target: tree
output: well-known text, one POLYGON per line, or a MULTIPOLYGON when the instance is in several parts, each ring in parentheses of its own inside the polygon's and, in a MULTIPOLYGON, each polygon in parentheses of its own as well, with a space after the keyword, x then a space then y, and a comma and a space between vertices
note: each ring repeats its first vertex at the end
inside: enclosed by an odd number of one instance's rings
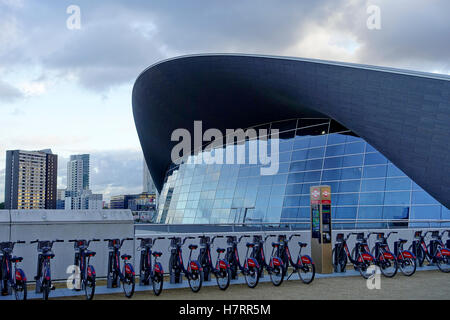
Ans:
POLYGON ((3 202, 1 203, 0 204, 0 210, 5 208, 5 203, 3 202))

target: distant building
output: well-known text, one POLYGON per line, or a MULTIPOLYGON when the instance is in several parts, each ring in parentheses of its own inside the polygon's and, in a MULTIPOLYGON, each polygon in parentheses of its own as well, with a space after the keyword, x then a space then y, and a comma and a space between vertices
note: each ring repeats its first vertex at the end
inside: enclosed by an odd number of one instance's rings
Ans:
POLYGON ((57 190, 56 209, 63 210, 65 209, 65 196, 66 190, 64 189, 57 189, 57 190))
POLYGON ((100 194, 93 194, 89 188, 90 184, 90 154, 83 154, 81 155, 72 155, 67 165, 67 188, 65 192, 65 202, 64 204, 65 210, 97 210, 103 208, 103 196, 100 194))
POLYGON ((36 209, 56 209, 57 187, 57 155, 48 150, 36 151, 10 150, 6 152, 5 194, 5 209, 23 209, 27 210, 36 209))
POLYGON ((156 189, 155 185, 151 176, 146 162, 144 158, 143 163, 143 192, 146 193, 156 194, 156 189))
POLYGON ((129 209, 132 211, 148 211, 155 210, 156 204, 156 194, 145 193, 130 195, 120 195, 111 197, 109 209, 129 209))

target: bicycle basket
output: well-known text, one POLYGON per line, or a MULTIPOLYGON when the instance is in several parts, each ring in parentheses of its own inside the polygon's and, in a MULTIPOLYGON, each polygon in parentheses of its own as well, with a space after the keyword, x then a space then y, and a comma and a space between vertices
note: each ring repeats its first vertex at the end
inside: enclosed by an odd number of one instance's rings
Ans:
POLYGON ((364 233, 357 233, 357 238, 356 236, 357 241, 363 241, 364 239, 364 233))
POLYGON ((278 238, 278 242, 280 242, 280 243, 285 241, 286 239, 286 235, 279 235, 278 238))
POLYGON ((50 241, 39 241, 38 244, 38 250, 41 251, 45 249, 51 249, 52 247, 52 242, 50 241))
POLYGON ((2 251, 6 249, 6 250, 10 249, 8 250, 13 250, 13 243, 11 242, 4 242, 0 243, 0 250, 2 250, 2 251))
POLYGON ((140 246, 142 248, 151 246, 153 242, 151 238, 143 238, 145 239, 141 239, 140 246))
POLYGON ((77 240, 79 241, 75 241, 74 244, 74 249, 80 249, 80 247, 87 247, 87 241, 85 240, 77 240))
POLYGON ((336 237, 336 241, 341 242, 342 242, 344 238, 344 234, 342 233, 338 233, 336 237))
POLYGON ((432 231, 432 237, 435 238, 439 238, 439 231, 432 231))
POLYGON ((257 244, 258 242, 262 241, 262 236, 260 235, 254 235, 253 238, 253 243, 257 244))
POLYGON ((120 248, 120 239, 111 239, 113 240, 108 240, 108 249, 112 249, 111 250, 116 248, 120 248))
POLYGON ((422 235, 422 231, 416 231, 414 235, 414 238, 419 239, 420 239, 422 235))
POLYGON ((378 233, 377 236, 377 240, 384 240, 384 235, 386 235, 382 232, 383 233, 378 233))
POLYGON ((171 239, 171 243, 170 245, 171 247, 175 247, 179 244, 181 243, 181 238, 179 237, 175 237, 177 238, 171 239))
POLYGON ((210 237, 208 236, 206 237, 200 238, 200 245, 204 246, 208 243, 210 243, 210 237))
POLYGON ((228 236, 227 239, 227 243, 228 245, 232 245, 233 243, 237 241, 237 237, 235 236, 228 236))

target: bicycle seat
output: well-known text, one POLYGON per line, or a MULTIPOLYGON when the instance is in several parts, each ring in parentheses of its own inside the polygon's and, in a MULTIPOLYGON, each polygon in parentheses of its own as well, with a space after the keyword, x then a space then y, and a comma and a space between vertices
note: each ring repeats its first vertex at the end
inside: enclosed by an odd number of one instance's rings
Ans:
POLYGON ((120 257, 124 260, 127 260, 131 259, 131 255, 127 255, 125 254, 120 257))
POLYGON ((307 243, 299 242, 298 241, 298 245, 302 248, 303 248, 307 246, 307 243))
POLYGON ((15 263, 20 262, 24 259, 21 257, 17 257, 15 256, 11 258, 11 262, 15 263))
POLYGON ((152 251, 152 255, 155 257, 159 257, 162 256, 162 253, 160 252, 154 251, 153 253, 152 251))
POLYGON ((53 259, 55 256, 55 254, 48 252, 47 253, 43 253, 42 256, 45 258, 53 259))
POLYGON ((198 246, 193 244, 191 244, 187 247, 191 250, 194 250, 198 248, 198 246))
POLYGON ((217 248, 217 251, 216 249, 217 253, 221 253, 225 252, 225 249, 221 248, 217 248))
POLYGON ((248 248, 252 248, 256 245, 253 243, 246 243, 246 245, 248 248))
POLYGON ((280 243, 278 242, 272 242, 272 247, 279 247, 280 245, 280 243))
POLYGON ((96 255, 96 252, 92 251, 86 251, 86 256, 92 257, 96 255))

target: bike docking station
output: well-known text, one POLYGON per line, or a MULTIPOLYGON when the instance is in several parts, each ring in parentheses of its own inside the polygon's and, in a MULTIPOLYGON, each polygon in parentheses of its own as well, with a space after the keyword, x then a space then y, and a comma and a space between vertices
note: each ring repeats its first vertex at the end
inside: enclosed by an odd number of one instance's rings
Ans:
POLYGON ((311 219, 311 254, 317 272, 323 274, 328 274, 333 273, 332 256, 332 242, 331 201, 331 190, 330 186, 311 186, 310 191, 311 219))
MULTIPOLYGON (((183 282, 182 275, 182 271, 178 268, 175 270, 173 269, 171 264, 169 265, 170 273, 170 284, 180 284, 183 282)), ((176 257, 177 253, 177 245, 181 245, 182 239, 179 237, 175 237, 177 238, 172 239, 170 244, 171 250, 171 260, 172 262, 172 257, 176 257)))
MULTIPOLYGON (((153 244, 153 240, 150 238, 144 238, 146 239, 141 239, 140 245, 141 251, 140 257, 139 282, 139 286, 144 286, 153 285, 153 282, 152 277, 145 278, 145 272, 146 258, 151 259, 151 256, 146 257, 146 247, 151 247, 153 244)), ((146 262, 151 266, 151 265, 150 261, 146 262)))
MULTIPOLYGON (((205 251, 208 249, 206 247, 209 245, 211 240, 209 236, 205 236, 200 238, 200 246, 199 259, 200 261, 200 257, 205 255, 205 251)), ((211 281, 211 271, 208 267, 202 266, 203 268, 203 281, 211 281)))
POLYGON ((115 260, 114 253, 115 245, 113 240, 108 240, 108 247, 109 251, 108 256, 108 263, 107 284, 107 288, 109 289, 114 288, 118 288, 120 285, 120 278, 118 277, 114 277, 114 266, 113 264, 119 262, 117 261, 113 261, 115 260))

